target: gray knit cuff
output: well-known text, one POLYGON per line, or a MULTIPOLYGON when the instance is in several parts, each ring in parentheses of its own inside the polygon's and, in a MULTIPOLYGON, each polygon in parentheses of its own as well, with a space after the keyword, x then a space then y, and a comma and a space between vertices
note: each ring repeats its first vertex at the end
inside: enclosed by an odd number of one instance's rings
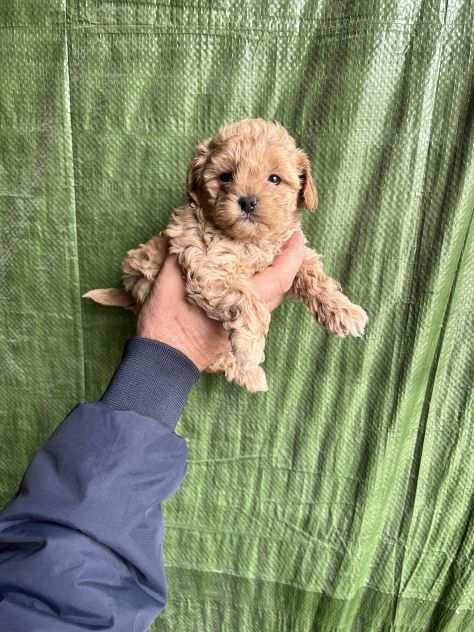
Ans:
POLYGON ((165 343, 137 336, 129 339, 125 346, 121 361, 100 401, 115 409, 131 410, 156 419, 174 429, 183 408, 186 403, 188 394, 191 388, 198 379, 200 372, 191 360, 181 352, 165 343))

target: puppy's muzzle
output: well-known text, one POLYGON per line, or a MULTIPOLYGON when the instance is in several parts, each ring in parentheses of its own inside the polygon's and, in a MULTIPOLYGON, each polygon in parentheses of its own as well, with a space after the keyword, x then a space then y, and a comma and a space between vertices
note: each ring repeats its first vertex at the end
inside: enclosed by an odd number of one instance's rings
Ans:
POLYGON ((238 201, 240 207, 243 212, 247 215, 253 215, 255 212, 257 204, 257 200, 255 196, 251 196, 249 197, 240 197, 238 201))

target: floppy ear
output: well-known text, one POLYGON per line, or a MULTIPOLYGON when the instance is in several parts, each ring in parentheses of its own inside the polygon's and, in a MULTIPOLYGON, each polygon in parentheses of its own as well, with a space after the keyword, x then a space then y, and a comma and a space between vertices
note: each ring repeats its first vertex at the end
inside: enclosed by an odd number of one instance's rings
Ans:
POLYGON ((304 207, 311 211, 315 211, 318 204, 318 193, 313 178, 312 178, 310 161, 304 151, 298 149, 298 159, 297 157, 299 175, 301 187, 297 203, 298 207, 304 207))
POLYGON ((198 204, 200 204, 198 197, 200 189, 202 185, 202 172, 209 154, 209 147, 211 139, 209 139, 198 145, 196 149, 195 153, 188 166, 186 182, 187 186, 187 193, 190 200, 198 204))

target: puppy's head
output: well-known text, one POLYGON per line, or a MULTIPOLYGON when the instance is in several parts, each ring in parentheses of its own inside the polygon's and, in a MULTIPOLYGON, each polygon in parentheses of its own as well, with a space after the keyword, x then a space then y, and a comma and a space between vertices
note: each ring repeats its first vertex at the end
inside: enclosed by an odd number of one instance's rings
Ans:
POLYGON ((304 152, 296 147, 295 141, 281 125, 261 119, 245 119, 224 127, 212 138, 199 145, 189 165, 187 177, 187 187, 189 198, 203 208, 209 220, 232 238, 257 242, 261 239, 276 239, 295 225, 300 219, 300 207, 315 210, 317 203, 317 192, 312 178, 309 160, 304 152))

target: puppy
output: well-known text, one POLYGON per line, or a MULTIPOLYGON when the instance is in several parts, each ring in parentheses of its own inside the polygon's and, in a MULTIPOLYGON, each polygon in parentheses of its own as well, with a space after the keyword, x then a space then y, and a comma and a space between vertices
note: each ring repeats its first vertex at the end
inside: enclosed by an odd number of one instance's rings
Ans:
MULTIPOLYGON (((286 240, 296 231, 301 229, 301 207, 314 211, 317 205, 317 195, 308 158, 281 124, 260 119, 245 119, 222 127, 216 135, 200 144, 188 166, 187 177, 188 203, 174 210, 167 228, 144 244, 130 251, 122 264, 122 289, 93 290, 83 295, 105 305, 121 306, 137 312, 146 299, 168 251, 176 255, 185 277, 187 299, 205 311, 210 318, 221 321, 230 338, 231 350, 217 358, 206 370, 210 372, 223 372, 228 379, 254 392, 267 390, 266 376, 261 364, 264 360, 264 348, 270 320, 269 310, 253 291, 247 279, 270 265, 286 240)), ((339 283, 325 273, 319 254, 307 247, 303 262, 287 295, 302 301, 319 323, 338 336, 362 336, 368 317, 362 308, 354 304, 342 293, 339 283)))

